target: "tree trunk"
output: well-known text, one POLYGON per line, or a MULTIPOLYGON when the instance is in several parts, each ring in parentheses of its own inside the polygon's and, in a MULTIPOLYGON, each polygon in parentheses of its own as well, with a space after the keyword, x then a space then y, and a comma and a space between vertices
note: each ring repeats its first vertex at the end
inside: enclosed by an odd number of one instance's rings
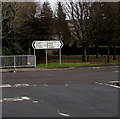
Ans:
POLYGON ((28 49, 28 54, 31 55, 31 48, 28 49))
POLYGON ((83 53, 82 58, 82 62, 86 62, 86 45, 87 44, 83 43, 83 53))
POLYGON ((96 49, 96 58, 99 58, 99 49, 97 44, 96 49))
POLYGON ((87 62, 89 62, 89 44, 87 47, 87 62))
POLYGON ((108 51, 107 56, 107 62, 110 62, 110 47, 108 45, 108 49, 107 53, 108 51))
POLYGON ((116 60, 116 49, 114 44, 113 47, 113 60, 116 60))

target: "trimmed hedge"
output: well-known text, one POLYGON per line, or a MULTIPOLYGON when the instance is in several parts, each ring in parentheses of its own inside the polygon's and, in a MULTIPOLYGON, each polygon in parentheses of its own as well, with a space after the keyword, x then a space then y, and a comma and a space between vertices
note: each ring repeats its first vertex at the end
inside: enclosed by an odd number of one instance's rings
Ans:
MULTIPOLYGON (((62 49, 62 55, 82 55, 82 48, 72 47, 64 46, 62 49)), ((97 49, 99 49, 99 55, 107 55, 107 47, 105 46, 101 46, 97 49)), ((91 55, 95 55, 96 53, 96 48, 90 47, 89 50, 89 54, 91 55)), ((117 46, 116 49, 116 55, 120 55, 120 47, 117 46)), ((113 55, 113 48, 110 48, 110 55, 113 55)))

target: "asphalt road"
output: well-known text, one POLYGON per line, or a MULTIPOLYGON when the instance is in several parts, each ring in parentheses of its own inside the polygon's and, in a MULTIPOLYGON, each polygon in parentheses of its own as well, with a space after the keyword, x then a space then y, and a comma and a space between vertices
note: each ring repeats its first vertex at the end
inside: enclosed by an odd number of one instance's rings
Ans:
POLYGON ((4 78, 2 79, 3 85, 3 101, 2 99, 3 105, 3 117, 62 117, 66 116, 71 117, 117 117, 118 115, 118 88, 112 87, 108 85, 106 85, 109 81, 113 81, 118 80, 118 69, 116 68, 95 68, 91 69, 83 69, 69 70, 55 71, 21 72, 17 72, 15 73, 11 72, 7 73, 3 73, 2 77, 4 78))

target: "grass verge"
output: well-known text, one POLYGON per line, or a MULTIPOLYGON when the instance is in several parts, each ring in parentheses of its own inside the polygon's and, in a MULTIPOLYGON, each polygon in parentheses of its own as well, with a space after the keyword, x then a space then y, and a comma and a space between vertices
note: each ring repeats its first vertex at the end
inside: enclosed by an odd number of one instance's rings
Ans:
POLYGON ((39 64, 38 63, 37 68, 53 68, 66 67, 74 67, 87 66, 91 66, 104 65, 115 65, 116 64, 117 66, 118 62, 110 62, 98 63, 86 62, 82 62, 80 63, 62 63, 61 65, 58 63, 48 63, 47 67, 46 64, 39 64))

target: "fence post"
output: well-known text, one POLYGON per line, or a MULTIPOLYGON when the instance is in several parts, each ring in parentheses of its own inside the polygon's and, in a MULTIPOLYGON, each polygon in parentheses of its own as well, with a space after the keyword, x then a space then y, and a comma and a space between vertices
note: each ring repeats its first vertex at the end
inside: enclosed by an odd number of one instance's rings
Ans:
POLYGON ((14 57, 14 69, 16 66, 16 64, 15 61, 16 63, 15 59, 15 55, 14 57))
POLYGON ((29 56, 27 56, 27 66, 29 63, 29 56))

